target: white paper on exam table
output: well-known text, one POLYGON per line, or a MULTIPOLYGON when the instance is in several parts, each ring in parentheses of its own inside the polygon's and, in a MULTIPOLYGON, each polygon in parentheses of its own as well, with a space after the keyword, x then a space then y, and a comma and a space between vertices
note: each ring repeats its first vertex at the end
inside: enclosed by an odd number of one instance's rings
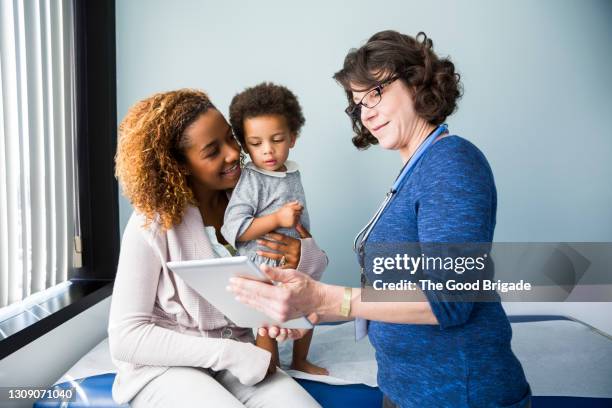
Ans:
POLYGON ((172 261, 167 263, 168 268, 182 279, 205 299, 239 327, 257 328, 275 325, 280 327, 296 329, 301 328, 312 328, 313 326, 304 316, 282 323, 273 320, 263 313, 235 300, 235 296, 226 290, 230 277, 241 276, 272 283, 257 267, 254 263, 244 256, 237 256, 202 260, 172 261))

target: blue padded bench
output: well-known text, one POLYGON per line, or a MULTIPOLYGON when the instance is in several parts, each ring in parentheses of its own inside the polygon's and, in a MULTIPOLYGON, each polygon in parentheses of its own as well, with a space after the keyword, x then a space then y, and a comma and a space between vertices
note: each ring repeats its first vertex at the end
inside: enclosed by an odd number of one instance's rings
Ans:
MULTIPOLYGON (((362 408, 380 407, 382 403, 382 394, 379 389, 361 384, 342 386, 335 386, 313 381, 299 379, 298 382, 324 407, 347 407, 362 408)), ((85 378, 77 381, 87 397, 88 401, 84 401, 79 397, 64 406, 71 408, 119 408, 128 408, 127 404, 121 405, 115 404, 111 396, 111 389, 115 374, 109 373, 85 378)), ((54 400, 50 401, 40 400, 34 404, 34 408, 60 408, 61 402, 54 400)), ((51 389, 63 389, 72 387, 70 383, 63 383, 55 386, 51 389)))
MULTIPOLYGON (((354 408, 376 408, 382 406, 382 394, 377 387, 370 387, 362 384, 342 385, 335 385, 300 379, 296 380, 325 408, 345 407, 354 408)), ((76 381, 88 400, 84 401, 78 394, 74 402, 62 404, 59 400, 39 400, 34 404, 34 408, 79 408, 83 407, 96 408, 109 408, 128 407, 128 405, 116 405, 111 396, 111 389, 115 376, 114 372, 84 378, 76 381)), ((592 408, 612 408, 612 398, 598 398, 555 396, 533 396, 532 403, 532 408, 573 408, 577 407, 592 408)), ((511 323, 520 323, 559 320, 572 320, 562 316, 541 315, 543 316, 509 316, 511 323)), ((52 389, 63 389, 73 387, 69 382, 55 385, 52 389)))
MULTIPOLYGON (((297 379, 299 383, 325 408, 376 408, 382 406, 382 394, 379 389, 361 384, 345 385, 331 385, 313 381, 297 379)), ((62 407, 71 408, 125 408, 129 406, 115 404, 111 396, 111 389, 115 374, 104 374, 85 378, 78 381, 81 388, 87 396, 87 403, 78 396, 75 401, 64 405, 58 400, 47 401, 40 400, 34 404, 34 408, 58 408, 62 407)), ((534 396, 532 402, 532 408, 612 408, 612 399, 604 398, 564 397, 548 396, 534 396)), ((52 389, 70 388, 69 382, 55 385, 52 389)))

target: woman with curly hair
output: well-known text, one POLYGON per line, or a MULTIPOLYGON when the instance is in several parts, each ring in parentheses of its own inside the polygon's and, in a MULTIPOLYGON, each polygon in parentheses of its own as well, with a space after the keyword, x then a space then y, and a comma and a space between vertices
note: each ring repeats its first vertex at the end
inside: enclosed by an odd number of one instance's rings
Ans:
MULTIPOLYGON (((361 48, 348 52, 342 69, 333 76, 344 87, 349 105, 346 111, 351 119, 354 132, 353 144, 361 150, 376 145, 398 152, 404 166, 379 211, 356 238, 355 247, 362 272, 362 283, 385 279, 379 270, 375 270, 372 254, 389 252, 385 248, 401 249, 418 248, 417 256, 426 256, 436 243, 444 252, 452 248, 439 243, 491 243, 496 219, 496 189, 492 172, 483 153, 466 139, 449 133, 443 121, 455 111, 461 92, 460 78, 452 61, 434 54, 432 41, 423 32, 413 37, 393 31, 383 31, 373 35, 361 48)), ((366 301, 371 291, 323 284, 298 271, 281 271, 276 268, 264 267, 269 276, 282 284, 273 287, 238 278, 232 279, 231 288, 241 300, 281 321, 307 313, 317 313, 323 320, 356 319, 357 334, 367 334, 376 351, 378 367, 378 384, 384 395, 383 407, 509 407, 520 408, 530 406, 530 390, 521 366, 511 349, 511 327, 499 301, 481 302, 458 293, 454 297, 445 292, 418 285, 402 299, 409 301, 366 301)), ((416 276, 437 286, 446 275, 434 268, 420 268, 416 276)), ((400 267, 385 264, 389 274, 400 267)))
MULTIPOLYGON (((193 406, 254 407, 319 406, 308 393, 284 372, 272 370, 266 381, 262 381, 270 369, 271 353, 255 346, 251 328, 238 328, 166 267, 167 261, 190 260, 232 256, 220 231, 231 191, 241 175, 240 149, 227 122, 204 92, 193 90, 179 90, 154 95, 133 106, 118 128, 120 136, 116 159, 116 173, 125 194, 135 209, 124 231, 118 268, 113 293, 108 331, 111 354, 118 371, 113 387, 113 399, 137 407, 182 407, 193 406)), ((305 229, 301 228, 301 240, 276 233, 274 242, 263 242, 285 257, 287 267, 296 268, 318 277, 327 264, 327 257, 316 245, 305 229)), ((297 333, 283 330, 281 336, 297 333)))

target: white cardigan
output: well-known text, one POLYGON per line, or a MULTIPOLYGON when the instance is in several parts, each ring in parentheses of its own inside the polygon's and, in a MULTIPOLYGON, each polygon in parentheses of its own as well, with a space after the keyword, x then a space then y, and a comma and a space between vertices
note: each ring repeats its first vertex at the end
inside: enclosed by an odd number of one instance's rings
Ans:
MULTIPOLYGON (((230 326, 223 315, 176 276, 166 266, 167 261, 206 259, 215 256, 199 211, 196 207, 191 206, 186 209, 182 223, 163 233, 159 224, 153 223, 144 229, 144 217, 137 212, 133 213, 124 231, 118 268, 113 291, 108 331, 111 356, 118 370, 112 391, 114 400, 119 403, 127 403, 150 381, 164 372, 171 366, 184 366, 208 368, 216 371, 227 369, 243 383, 249 385, 256 384, 265 377, 270 358, 270 353, 253 345, 254 338, 251 329, 246 329, 230 326), (222 330, 231 327, 232 339, 222 338, 222 330)), ((298 269, 318 279, 327 265, 327 258, 312 239, 302 239, 300 263, 298 269)))

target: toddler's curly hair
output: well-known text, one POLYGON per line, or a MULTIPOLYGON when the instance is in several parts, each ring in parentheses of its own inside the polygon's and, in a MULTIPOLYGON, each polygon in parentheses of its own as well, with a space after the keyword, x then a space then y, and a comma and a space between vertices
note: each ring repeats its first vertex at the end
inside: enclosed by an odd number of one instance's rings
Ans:
POLYGON ((246 119, 267 115, 280 115, 284 117, 291 132, 297 135, 305 122, 301 107, 296 96, 286 87, 268 82, 264 82, 253 87, 247 88, 233 97, 229 108, 230 122, 237 139, 243 147, 245 146, 244 123, 246 119))

